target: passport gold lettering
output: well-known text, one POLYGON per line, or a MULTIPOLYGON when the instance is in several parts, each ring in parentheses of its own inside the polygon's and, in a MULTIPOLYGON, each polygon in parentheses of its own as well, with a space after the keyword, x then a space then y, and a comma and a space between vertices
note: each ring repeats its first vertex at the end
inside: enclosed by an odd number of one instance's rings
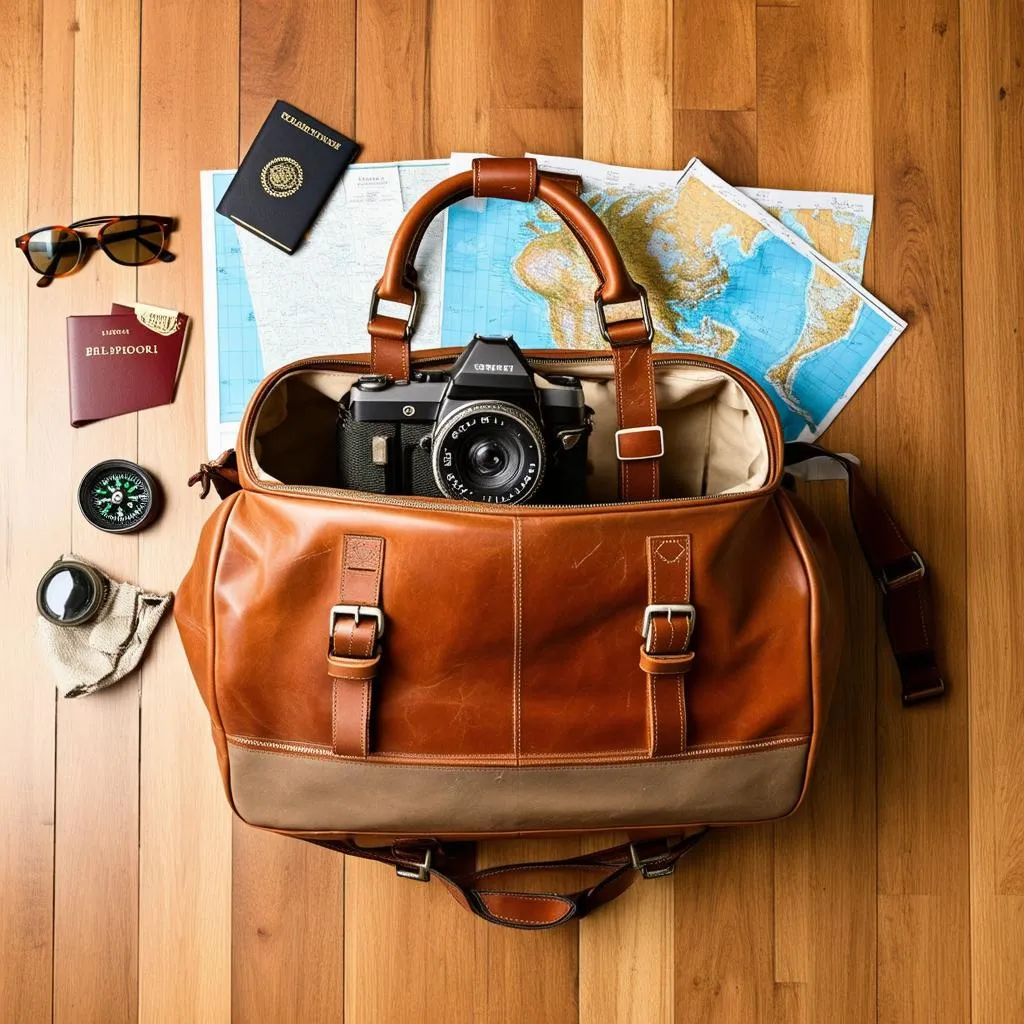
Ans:
MULTIPOLYGON (((86 346, 85 351, 85 357, 104 356, 143 355, 158 355, 158 349, 157 345, 129 345, 127 346, 86 346)), ((103 334, 114 333, 129 333, 126 331, 104 331, 103 334)))
POLYGON ((287 112, 281 112, 281 118, 283 120, 335 150, 340 150, 341 146, 340 142, 333 139, 304 122, 296 118, 287 112))

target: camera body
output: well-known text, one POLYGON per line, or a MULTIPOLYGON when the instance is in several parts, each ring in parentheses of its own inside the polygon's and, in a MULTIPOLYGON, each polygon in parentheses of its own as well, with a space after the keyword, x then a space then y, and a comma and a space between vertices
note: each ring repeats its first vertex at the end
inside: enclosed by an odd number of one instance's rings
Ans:
POLYGON ((448 373, 414 373, 408 382, 371 375, 358 379, 340 403, 338 435, 339 480, 342 487, 378 493, 444 497, 493 503, 581 504, 586 502, 586 461, 591 412, 585 404, 580 379, 563 375, 537 379, 513 339, 475 336, 448 373))

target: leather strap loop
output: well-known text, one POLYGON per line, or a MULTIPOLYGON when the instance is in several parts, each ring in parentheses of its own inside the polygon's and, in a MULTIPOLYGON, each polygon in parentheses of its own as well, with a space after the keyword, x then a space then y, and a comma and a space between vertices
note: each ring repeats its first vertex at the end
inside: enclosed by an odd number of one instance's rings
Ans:
POLYGON ((306 840, 314 844, 353 856, 393 865, 405 876, 427 880, 436 876, 459 904, 488 922, 518 929, 543 930, 583 917, 622 894, 638 877, 651 878, 670 874, 681 857, 688 853, 709 830, 700 828, 683 835, 633 842, 563 860, 521 863, 475 870, 476 843, 419 842, 416 850, 388 846, 364 847, 352 840, 306 840), (564 870, 578 871, 597 880, 572 893, 507 891, 494 886, 505 875, 515 878, 564 870))
POLYGON ((804 442, 792 442, 785 445, 785 465, 795 465, 814 458, 827 458, 839 464, 846 472, 850 513, 855 531, 872 574, 883 594, 883 615, 888 637, 900 673, 902 704, 909 706, 940 696, 945 692, 945 683, 939 672, 934 646, 935 633, 925 565, 918 552, 909 545, 887 508, 867 487, 855 462, 817 445, 804 442))
POLYGON ((648 536, 646 547, 648 571, 648 603, 643 622, 644 642, 641 650, 640 667, 648 675, 648 733, 650 756, 654 758, 681 754, 686 748, 686 703, 684 678, 694 662, 694 654, 689 649, 694 627, 695 614, 690 603, 691 579, 691 544, 689 535, 648 536))
POLYGON ((331 611, 332 628, 327 655, 327 672, 332 684, 332 740, 335 754, 366 758, 370 745, 369 734, 372 703, 372 686, 380 661, 379 643, 382 619, 379 611, 385 543, 383 538, 372 536, 346 535, 343 542, 341 580, 338 605, 331 611))
POLYGON ((473 196, 479 198, 497 198, 528 202, 533 200, 537 193, 538 172, 536 161, 532 159, 510 158, 495 158, 487 159, 475 158, 472 163, 473 185, 473 196))

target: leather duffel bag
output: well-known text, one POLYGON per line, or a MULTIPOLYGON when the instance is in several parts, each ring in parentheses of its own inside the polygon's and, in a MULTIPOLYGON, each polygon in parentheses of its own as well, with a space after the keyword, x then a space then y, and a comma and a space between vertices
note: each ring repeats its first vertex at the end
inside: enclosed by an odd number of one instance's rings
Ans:
POLYGON ((402 876, 425 880, 437 875, 466 907, 488 921, 527 929, 552 926, 583 915, 622 892, 636 877, 666 876, 706 828, 764 821, 793 813, 806 792, 839 662, 844 615, 839 566, 821 523, 788 487, 787 464, 828 456, 847 471, 854 525, 884 597, 884 610, 908 705, 943 692, 933 653, 923 562, 857 475, 856 463, 807 444, 785 446, 775 407, 757 384, 733 366, 701 355, 652 349, 653 330, 645 292, 629 275, 607 230, 586 204, 529 160, 484 160, 433 188, 410 210, 396 236, 370 306, 370 353, 303 359, 270 374, 257 388, 245 413, 236 447, 196 475, 225 498, 203 528, 195 561, 177 593, 175 619, 208 712, 228 800, 246 823, 394 865, 402 876), (336 486, 335 441, 339 399, 368 371, 402 382, 414 371, 450 368, 459 349, 409 352, 418 297, 413 259, 430 218, 468 196, 547 202, 578 239, 597 273, 596 305, 606 349, 528 351, 535 373, 576 375, 592 411, 588 505, 495 504, 345 490, 336 486), (477 869, 474 843, 487 837, 562 836, 584 833, 619 834, 615 846, 568 860, 477 869), (555 867, 580 879, 566 892, 547 891, 544 881, 555 867), (382 299, 409 306, 409 320, 382 314, 382 299), (614 321, 611 307, 639 303, 640 315, 614 321))

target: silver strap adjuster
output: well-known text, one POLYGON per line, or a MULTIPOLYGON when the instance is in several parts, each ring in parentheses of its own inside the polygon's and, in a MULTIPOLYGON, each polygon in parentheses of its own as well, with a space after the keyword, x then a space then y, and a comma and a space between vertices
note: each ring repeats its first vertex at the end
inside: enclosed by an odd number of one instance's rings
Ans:
POLYGON ((696 616, 695 607, 691 604, 651 604, 646 607, 643 615, 642 628, 645 654, 655 654, 650 648, 653 632, 653 616, 658 615, 665 615, 670 623, 674 615, 685 616, 688 620, 687 641, 681 650, 673 653, 685 653, 694 632, 696 616))
POLYGON ((424 858, 422 862, 418 864, 408 865, 396 865, 396 874, 403 878, 425 882, 430 880, 430 872, 432 860, 432 848, 427 848, 424 854, 424 858))
POLYGON ((354 618, 354 626, 358 626, 362 618, 369 617, 375 619, 377 628, 376 637, 378 644, 384 633, 384 616, 382 610, 375 606, 353 605, 339 605, 332 606, 330 613, 328 634, 330 647, 333 653, 334 634, 338 619, 346 616, 354 618))
POLYGON ((907 571, 891 577, 884 568, 881 574, 879 584, 883 594, 916 580, 923 578, 926 572, 925 565, 919 553, 915 550, 911 552, 909 559, 914 565, 907 571))
MULTIPOLYGON (((419 303, 419 289, 413 289, 413 299, 409 309, 409 313, 404 330, 403 339, 409 339, 414 332, 417 320, 419 303)), ((373 289, 368 316, 368 324, 372 322, 378 313, 379 304, 381 300, 378 293, 379 282, 373 289)))

